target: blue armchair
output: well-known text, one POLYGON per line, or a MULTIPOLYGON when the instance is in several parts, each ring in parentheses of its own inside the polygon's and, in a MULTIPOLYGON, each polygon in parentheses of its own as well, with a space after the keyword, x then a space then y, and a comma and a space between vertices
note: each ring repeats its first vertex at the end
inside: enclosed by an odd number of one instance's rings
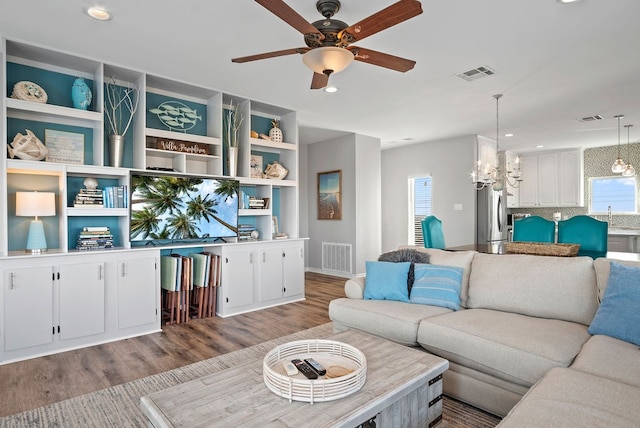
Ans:
POLYGON ((578 256, 589 256, 593 258, 602 257, 606 256, 608 235, 608 223, 585 215, 579 215, 568 219, 558 222, 558 243, 575 243, 580 245, 578 256))
POLYGON ((427 216, 421 221, 424 244, 425 248, 430 248, 445 249, 445 240, 441 220, 434 216, 427 216))
POLYGON ((548 242, 553 243, 555 240, 555 222, 543 218, 539 216, 530 216, 515 221, 513 227, 513 241, 532 242, 548 242))

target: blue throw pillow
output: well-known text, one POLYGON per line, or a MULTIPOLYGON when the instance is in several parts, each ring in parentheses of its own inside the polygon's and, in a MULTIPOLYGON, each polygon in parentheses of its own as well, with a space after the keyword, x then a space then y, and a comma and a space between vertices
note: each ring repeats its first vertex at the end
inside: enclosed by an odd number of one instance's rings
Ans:
POLYGON ((463 273, 463 269, 459 267, 423 264, 416 263, 414 267, 414 282, 410 296, 410 302, 420 304, 425 304, 444 307, 454 310, 460 310, 460 296, 463 273))
POLYGON ((610 336, 640 346, 640 268, 628 266, 611 261, 608 282, 602 301, 588 330, 591 335, 600 334, 610 336))
POLYGON ((409 302, 407 284, 408 273, 411 263, 407 262, 398 263, 366 261, 366 277, 364 293, 364 299, 379 300, 395 300, 405 302, 409 302))

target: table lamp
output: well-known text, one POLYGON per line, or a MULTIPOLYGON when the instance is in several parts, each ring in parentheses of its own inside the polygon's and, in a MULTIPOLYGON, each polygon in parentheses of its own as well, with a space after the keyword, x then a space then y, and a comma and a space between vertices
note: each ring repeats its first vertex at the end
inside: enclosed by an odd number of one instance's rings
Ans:
POLYGON ((47 246, 43 223, 38 217, 41 216, 55 216, 55 193, 49 192, 35 192, 16 192, 16 216, 34 216, 35 218, 30 224, 27 241, 26 251, 35 254, 42 252, 47 251, 47 246))

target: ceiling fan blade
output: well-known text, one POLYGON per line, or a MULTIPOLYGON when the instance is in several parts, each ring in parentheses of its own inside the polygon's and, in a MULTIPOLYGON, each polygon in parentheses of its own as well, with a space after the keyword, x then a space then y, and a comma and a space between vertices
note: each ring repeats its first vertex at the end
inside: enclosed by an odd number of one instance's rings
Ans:
POLYGON ((414 68, 416 63, 415 61, 392 55, 368 49, 352 46, 348 48, 354 53, 354 58, 355 60, 383 67, 400 72, 406 72, 414 68))
POLYGON ((242 63, 270 58, 288 55, 295 54, 303 54, 311 48, 305 47, 300 48, 295 48, 269 52, 248 56, 236 58, 232 58, 232 62, 237 63, 242 63))
POLYGON ((376 13, 343 30, 354 38, 348 42, 350 43, 361 40, 378 32, 398 24, 422 13, 421 2, 414 0, 400 0, 394 4, 376 13))
POLYGON ((311 89, 320 89, 325 88, 328 84, 329 79, 329 75, 328 74, 316 73, 314 72, 311 85, 311 89))
POLYGON ((319 35, 320 39, 324 39, 324 35, 317 29, 283 1, 281 0, 257 0, 255 1, 283 20, 298 31, 303 34, 315 33, 319 35))

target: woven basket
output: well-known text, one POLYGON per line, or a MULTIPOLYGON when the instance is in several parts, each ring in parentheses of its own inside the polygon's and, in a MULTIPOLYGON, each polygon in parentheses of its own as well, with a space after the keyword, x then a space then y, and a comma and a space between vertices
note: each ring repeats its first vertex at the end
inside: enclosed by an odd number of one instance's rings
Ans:
POLYGON ((550 256, 572 257, 577 255, 581 244, 549 243, 523 242, 514 241, 505 243, 505 248, 507 253, 516 254, 524 254, 550 256))
POLYGON ((302 401, 312 403, 330 401, 345 397, 361 389, 366 381, 367 363, 363 353, 351 345, 331 340, 316 339, 290 342, 279 346, 267 353, 263 361, 263 376, 266 386, 276 395, 287 398, 291 401, 302 401), (283 364, 295 358, 303 359, 309 357, 313 358, 326 368, 333 366, 340 366, 350 371, 348 374, 333 378, 322 376, 315 380, 308 379, 300 373, 291 377, 286 375, 283 364))

